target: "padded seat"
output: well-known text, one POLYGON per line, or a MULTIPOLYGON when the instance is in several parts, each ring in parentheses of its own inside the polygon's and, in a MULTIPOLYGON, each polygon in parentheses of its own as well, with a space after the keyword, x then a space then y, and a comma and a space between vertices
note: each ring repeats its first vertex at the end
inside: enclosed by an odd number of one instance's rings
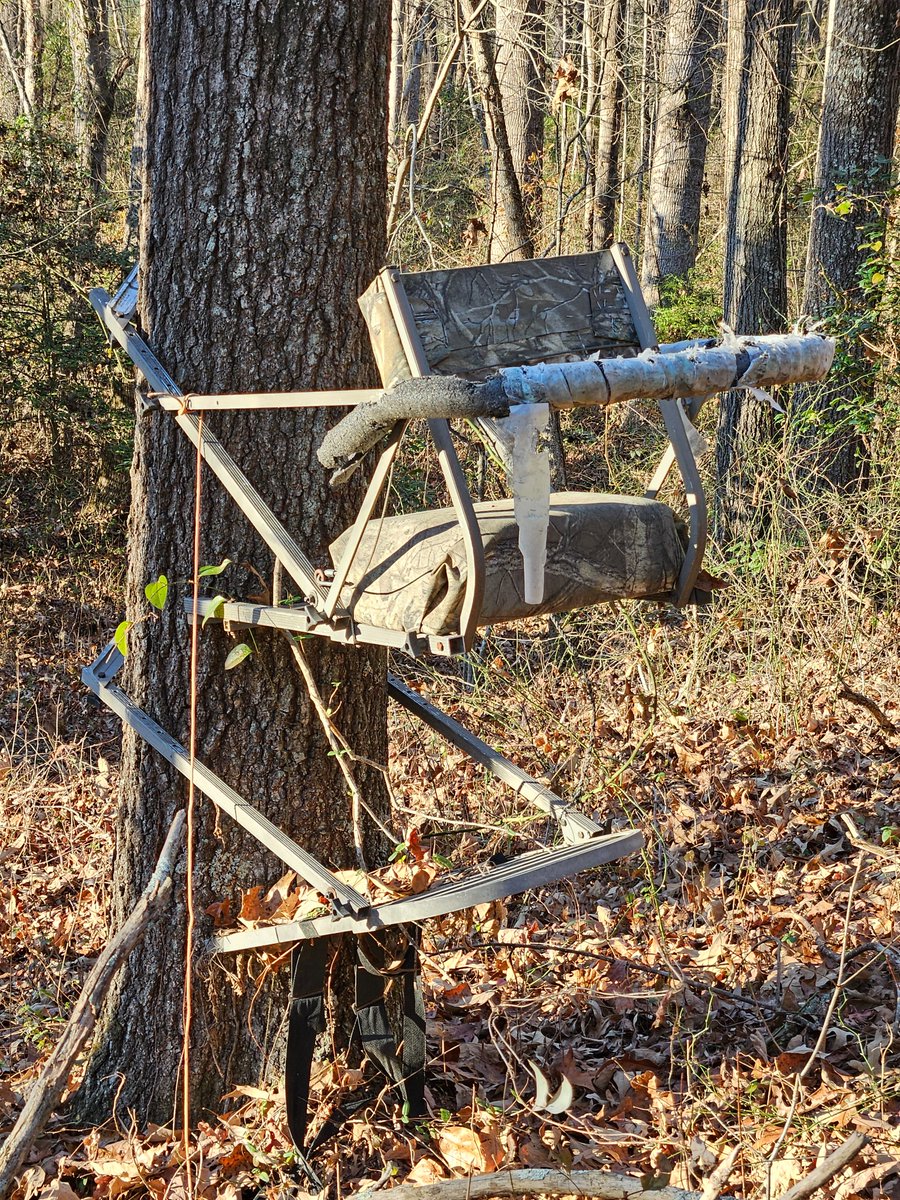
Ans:
MULTIPOLYGON (((485 591, 479 626, 521 617, 559 612, 620 598, 668 598, 677 581, 684 556, 684 527, 666 504, 644 498, 588 493, 555 493, 551 498, 544 600, 540 605, 527 604, 523 598, 523 567, 518 545, 518 529, 511 499, 477 503, 475 507, 486 557, 485 591)), ((404 631, 439 636, 457 633, 466 584, 465 552, 456 514, 451 507, 372 520, 365 533, 340 601, 359 622, 404 631)), ((330 553, 337 565, 350 530, 331 543, 330 553)))

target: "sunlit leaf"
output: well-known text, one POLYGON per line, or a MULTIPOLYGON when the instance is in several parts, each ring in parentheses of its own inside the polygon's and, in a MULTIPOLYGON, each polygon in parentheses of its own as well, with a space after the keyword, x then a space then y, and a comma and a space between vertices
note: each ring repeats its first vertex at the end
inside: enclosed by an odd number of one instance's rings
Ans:
POLYGON ((222 615, 225 597, 221 595, 217 595, 210 600, 209 608, 202 621, 202 627, 205 627, 209 620, 220 618, 222 615))
POLYGON ((231 670, 237 666, 253 653, 252 649, 247 643, 240 643, 233 648, 229 653, 225 661, 224 670, 231 670))
POLYGON ((125 657, 128 653, 128 634, 135 622, 128 620, 123 620, 117 627, 114 634, 114 643, 121 654, 125 657))
POLYGON ((147 600, 153 607, 159 610, 163 610, 168 594, 168 579, 164 574, 160 574, 156 580, 149 583, 145 586, 144 593, 147 600))
POLYGON ((201 578, 205 577, 216 576, 220 574, 232 563, 231 559, 226 557, 219 565, 206 565, 201 567, 198 574, 201 578))

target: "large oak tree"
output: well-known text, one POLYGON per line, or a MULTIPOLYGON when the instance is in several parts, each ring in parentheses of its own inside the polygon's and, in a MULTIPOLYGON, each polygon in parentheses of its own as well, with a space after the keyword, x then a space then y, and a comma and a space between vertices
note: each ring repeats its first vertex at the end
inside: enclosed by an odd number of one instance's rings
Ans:
MULTIPOLYGON (((383 262, 386 188, 386 81, 390 7, 379 2, 288 0, 149 0, 146 151, 140 229, 140 326, 184 391, 251 391, 371 385, 373 373, 356 299, 383 262)), ((312 851, 339 867, 354 864, 347 790, 284 644, 264 630, 255 634, 258 652, 237 671, 222 671, 230 643, 220 627, 202 633, 198 757, 312 851)), ((141 1118, 170 1119, 181 1046, 185 906, 182 898, 133 955, 103 1016, 101 1039, 80 1098, 83 1115, 132 1110, 141 1118)), ((326 423, 322 413, 218 414, 209 420, 226 446, 315 561, 325 562, 327 543, 352 519, 354 494, 331 492, 313 451, 326 423)), ((129 533, 128 615, 145 612, 144 585, 160 573, 183 581, 190 576, 194 450, 169 417, 160 413, 137 420, 129 533)), ((231 1084, 264 1074, 266 1051, 277 1043, 281 996, 278 985, 269 982, 267 1004, 241 961, 218 965, 200 961, 195 972, 194 1109, 215 1106, 231 1084)), ((186 802, 184 782, 150 749, 126 730, 115 862, 113 922, 120 923, 148 878, 172 813, 186 802)), ((177 597, 133 631, 125 685, 140 704, 181 740, 188 738, 189 628, 177 597)), ((379 650, 340 650, 306 642, 307 654, 353 748, 372 760, 385 761, 384 656, 379 650)), ((272 857, 198 799, 195 881, 200 937, 209 930, 204 907, 282 874, 272 857)), ((216 480, 206 477, 202 506, 202 561, 234 560, 225 587, 238 595, 261 591, 253 572, 270 579, 273 560, 216 480)), ((384 801, 379 772, 356 768, 372 804, 384 801)))

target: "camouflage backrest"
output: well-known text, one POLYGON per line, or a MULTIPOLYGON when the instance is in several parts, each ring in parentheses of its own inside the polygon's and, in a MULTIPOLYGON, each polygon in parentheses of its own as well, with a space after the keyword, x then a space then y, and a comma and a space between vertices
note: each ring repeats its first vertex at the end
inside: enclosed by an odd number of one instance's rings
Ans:
MULTIPOLYGON (((431 370, 438 374, 481 375, 500 367, 585 357, 599 351, 605 358, 639 351, 639 342, 618 269, 609 250, 593 253, 455 269, 407 273, 400 275, 431 370)), ((390 316, 374 285, 360 300, 385 382, 405 374, 396 361, 395 334, 390 316)))

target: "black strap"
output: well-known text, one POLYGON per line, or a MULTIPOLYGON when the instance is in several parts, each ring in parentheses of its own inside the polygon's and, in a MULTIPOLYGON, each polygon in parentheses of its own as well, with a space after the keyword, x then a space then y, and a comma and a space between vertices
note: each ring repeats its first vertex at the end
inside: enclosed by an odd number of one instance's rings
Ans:
POLYGON ((329 945, 329 938, 317 938, 296 943, 291 952, 291 984, 288 1019, 285 1077, 287 1123, 295 1147, 302 1152, 308 1121, 308 1106, 311 1071, 316 1038, 324 1029, 324 987, 329 945))
MULTIPOLYGON (((355 999, 356 1027, 366 1053, 399 1091, 409 1118, 424 1116, 425 1050, 425 1018, 419 971, 418 930, 407 930, 408 941, 402 959, 388 964, 384 951, 373 935, 364 935, 357 940, 358 961, 355 971, 355 999), (387 978, 400 977, 403 986, 402 1045, 399 1057, 384 1003, 387 978)), ((307 1130, 311 1071, 316 1039, 325 1027, 324 988, 331 938, 316 938, 297 943, 291 951, 291 978, 285 1071, 287 1124, 302 1167, 315 1189, 321 1191, 321 1183, 302 1152, 307 1130)), ((338 1129, 342 1120, 372 1098, 366 1094, 337 1107, 307 1150, 309 1154, 338 1129)))
POLYGON ((397 964, 387 964, 382 948, 372 935, 364 935, 358 939, 358 963, 356 969, 356 998, 357 1028, 365 1051, 398 1090, 405 1105, 408 1117, 415 1118, 424 1115, 425 1051, 425 1017, 419 970, 418 930, 407 930, 408 941, 403 957, 397 964), (392 977, 401 977, 403 989, 402 1010, 402 1045, 399 1057, 384 1002, 386 980, 392 977))

